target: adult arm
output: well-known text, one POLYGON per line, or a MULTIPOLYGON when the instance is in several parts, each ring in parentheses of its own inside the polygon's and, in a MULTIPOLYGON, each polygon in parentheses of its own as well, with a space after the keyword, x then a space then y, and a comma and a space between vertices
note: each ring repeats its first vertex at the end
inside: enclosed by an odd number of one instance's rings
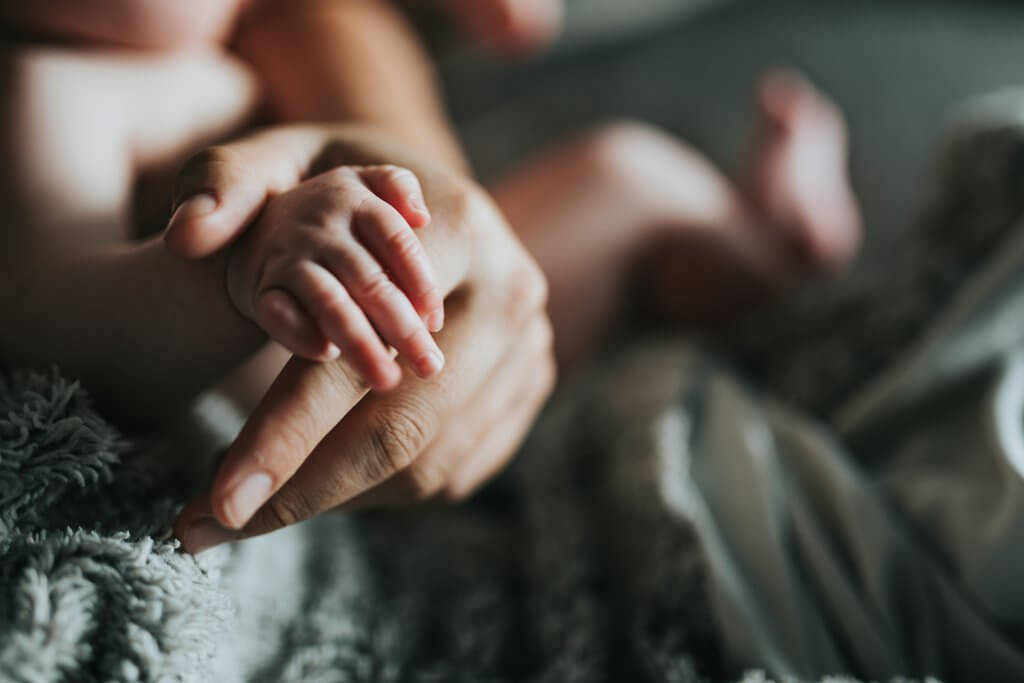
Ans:
POLYGON ((258 0, 242 22, 232 44, 239 55, 253 66, 265 87, 267 103, 273 115, 280 121, 333 121, 364 125, 385 132, 452 170, 466 173, 468 167, 443 109, 431 61, 405 16, 392 3, 379 0, 258 0))

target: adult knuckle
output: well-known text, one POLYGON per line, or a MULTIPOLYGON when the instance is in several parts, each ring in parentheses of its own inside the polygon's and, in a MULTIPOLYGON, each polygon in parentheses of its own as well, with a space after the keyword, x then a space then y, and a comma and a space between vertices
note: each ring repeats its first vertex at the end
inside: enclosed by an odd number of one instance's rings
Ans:
POLYGON ((372 455, 366 466, 371 470, 368 474, 371 480, 380 481, 411 466, 428 443, 428 428, 425 417, 418 411, 392 411, 386 416, 375 420, 371 429, 372 455))
POLYGON ((304 498, 295 494, 278 494, 270 499, 264 507, 266 518, 270 525, 279 528, 291 526, 307 519, 314 513, 304 498))
POLYGON ((239 161, 239 154, 229 146, 220 145, 206 148, 190 157, 183 165, 176 176, 174 184, 174 192, 176 199, 198 190, 207 189, 205 186, 215 181, 218 175, 231 168, 239 161))
POLYGON ((483 213, 490 210, 490 202, 483 196, 483 190, 471 183, 461 181, 453 183, 449 190, 437 203, 449 219, 440 224, 450 233, 453 238, 467 244, 472 237, 475 226, 479 225, 484 217, 483 213))
POLYGON ((307 412, 297 411, 291 420, 283 421, 274 426, 274 438, 276 442, 275 455, 258 459, 258 465, 276 472, 286 463, 293 463, 301 460, 308 454, 312 447, 310 436, 314 422, 314 416, 307 412))
POLYGON ((537 265, 531 260, 525 259, 518 266, 511 271, 507 279, 504 294, 506 319, 519 323, 547 307, 548 287, 547 281, 537 265))
POLYGON ((412 502, 419 502, 428 500, 436 496, 445 489, 448 479, 448 474, 443 468, 434 463, 430 463, 420 459, 413 464, 400 474, 402 478, 403 497, 412 502))
POLYGON ((234 163, 239 160, 237 152, 227 145, 215 145, 204 149, 191 156, 182 167, 181 175, 186 176, 203 172, 210 168, 216 168, 234 163))

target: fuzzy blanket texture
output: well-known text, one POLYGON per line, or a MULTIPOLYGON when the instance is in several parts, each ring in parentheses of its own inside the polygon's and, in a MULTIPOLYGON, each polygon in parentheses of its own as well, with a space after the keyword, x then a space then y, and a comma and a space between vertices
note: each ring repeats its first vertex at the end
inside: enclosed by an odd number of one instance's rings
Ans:
MULTIPOLYGON (((743 665, 764 666, 775 675, 791 672, 872 677, 941 675, 951 680, 970 680, 971 658, 957 659, 939 623, 948 612, 919 610, 910 621, 879 620, 877 645, 830 625, 842 621, 828 610, 872 603, 870 577, 861 577, 864 597, 817 610, 813 628, 836 637, 793 644, 772 642, 771 627, 787 628, 787 605, 752 592, 769 635, 736 641, 744 628, 722 619, 750 614, 722 579, 731 547, 720 516, 715 534, 705 530, 720 508, 707 481, 697 481, 698 456, 688 452, 701 429, 716 458, 727 450, 730 419, 756 420, 778 445, 789 439, 806 452, 844 441, 861 422, 853 400, 913 347, 970 277, 997 256, 1024 215, 1024 97, 1009 93, 974 106, 947 148, 935 201, 905 238, 913 247, 835 287, 798 300, 720 346, 730 363, 676 339, 646 343, 606 359, 603 368, 562 387, 511 469, 466 505, 355 515, 330 514, 283 532, 194 557, 182 553, 168 531, 176 511, 205 468, 205 459, 232 437, 240 418, 211 398, 172 435, 139 437, 123 434, 90 407, 87 390, 58 373, 8 372, 0 380, 0 681, 364 681, 368 682, 513 681, 554 682, 768 680, 766 673, 742 673, 743 665), (742 661, 748 652, 780 652, 777 660, 742 661), (758 383, 758 391, 734 378, 738 373, 758 383)), ((907 582, 894 589, 904 610, 948 602, 951 615, 979 615, 996 670, 1012 670, 1019 662, 1002 625, 1014 617, 988 613, 985 605, 915 598, 913 566, 907 582)), ((921 580, 944 595, 958 593, 956 572, 921 580)), ((800 567, 813 586, 817 557, 808 554, 800 567)), ((810 537, 798 529, 789 545, 810 537)), ((845 558, 856 575, 856 551, 845 558)), ((836 594, 825 585, 811 595, 836 594)), ((972 680, 999 680, 985 673, 972 680)))

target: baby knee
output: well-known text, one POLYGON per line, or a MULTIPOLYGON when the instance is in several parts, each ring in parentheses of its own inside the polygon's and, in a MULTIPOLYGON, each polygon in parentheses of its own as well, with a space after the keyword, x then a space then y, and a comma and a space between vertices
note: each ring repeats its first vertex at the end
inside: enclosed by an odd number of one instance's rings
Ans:
POLYGON ((675 170, 680 160, 696 162, 701 158, 696 152, 668 133, 653 125, 638 121, 624 120, 604 124, 584 135, 577 153, 584 168, 603 179, 618 183, 627 183, 638 179, 642 180, 654 174, 660 175, 669 162, 675 170))

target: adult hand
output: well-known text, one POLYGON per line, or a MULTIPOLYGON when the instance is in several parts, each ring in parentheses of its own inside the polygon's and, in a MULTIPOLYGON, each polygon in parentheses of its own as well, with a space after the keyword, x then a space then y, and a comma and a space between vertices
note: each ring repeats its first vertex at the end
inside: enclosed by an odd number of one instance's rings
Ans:
POLYGON ((226 455, 210 492, 184 508, 175 528, 186 549, 195 553, 230 540, 270 532, 336 507, 403 504, 435 497, 463 498, 498 471, 514 453, 553 386, 555 375, 550 324, 545 314, 546 281, 484 192, 468 181, 451 176, 364 129, 289 126, 204 153, 186 167, 179 184, 177 204, 199 194, 214 196, 217 209, 195 219, 216 222, 223 211, 218 237, 190 251, 196 254, 218 248, 239 233, 229 224, 250 214, 244 205, 275 182, 342 164, 397 164, 413 170, 420 180, 434 220, 420 234, 446 298, 446 327, 436 338, 448 360, 441 375, 425 382, 406 372, 404 382, 392 392, 370 394, 346 362, 316 363, 293 358, 279 376, 226 455), (289 159, 281 164, 263 163, 272 157, 289 159))

